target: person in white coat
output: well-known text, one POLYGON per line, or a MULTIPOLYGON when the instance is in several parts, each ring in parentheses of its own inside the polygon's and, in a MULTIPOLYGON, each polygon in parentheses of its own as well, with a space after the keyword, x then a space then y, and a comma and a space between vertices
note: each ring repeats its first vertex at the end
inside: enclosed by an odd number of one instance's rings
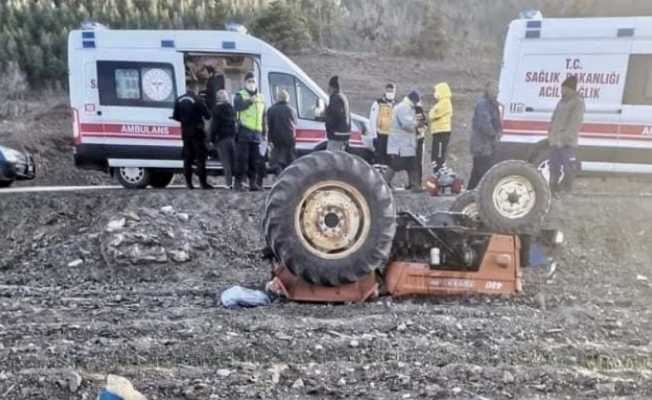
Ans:
POLYGON ((390 159, 390 165, 385 174, 385 178, 390 188, 396 171, 407 171, 409 183, 406 189, 418 190, 420 187, 420 182, 418 182, 417 153, 417 129, 420 123, 417 119, 416 114, 416 107, 420 100, 420 94, 416 91, 412 91, 393 110, 392 123, 387 148, 387 152, 390 159))

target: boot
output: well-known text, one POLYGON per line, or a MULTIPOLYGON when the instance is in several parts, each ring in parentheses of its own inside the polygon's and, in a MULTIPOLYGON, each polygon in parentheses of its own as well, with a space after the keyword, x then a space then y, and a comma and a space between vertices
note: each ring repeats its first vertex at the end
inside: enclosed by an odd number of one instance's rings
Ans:
POLYGON ((185 175, 186 185, 187 189, 191 190, 195 189, 194 188, 192 181, 192 175, 188 176, 189 175, 185 175))
POLYGON ((202 184, 201 182, 201 189, 206 190, 211 190, 215 188, 207 182, 203 182, 202 184))
POLYGON ((234 182, 233 189, 234 190, 240 192, 242 192, 243 191, 242 180, 238 178, 236 178, 234 182))

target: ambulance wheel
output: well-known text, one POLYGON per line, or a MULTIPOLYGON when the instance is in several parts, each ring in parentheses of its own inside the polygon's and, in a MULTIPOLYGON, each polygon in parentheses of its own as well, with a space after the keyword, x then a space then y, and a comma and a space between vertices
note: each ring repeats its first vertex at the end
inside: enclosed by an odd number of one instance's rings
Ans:
POLYGON ((266 241, 278 261, 294 274, 309 283, 327 286, 336 286, 356 281, 368 274, 385 267, 389 258, 396 229, 396 213, 393 195, 380 173, 360 158, 343 152, 320 151, 300 158, 282 173, 267 197, 263 222, 263 228, 266 241))
POLYGON ((478 203, 476 198, 477 194, 475 191, 469 190, 456 197, 455 199, 449 208, 449 211, 457 213, 461 213, 466 215, 474 221, 480 222, 478 203))
POLYGON ((480 218, 486 228, 495 233, 510 234, 534 234, 540 230, 544 219, 550 210, 551 200, 551 195, 548 184, 536 168, 524 161, 505 161, 496 165, 485 174, 480 183, 477 190, 477 199, 480 218))
POLYGON ((154 188, 161 189, 166 188, 172 181, 174 177, 173 172, 163 171, 157 171, 151 173, 150 181, 150 185, 154 188))
POLYGON ((151 177, 151 171, 145 168, 137 167, 121 167, 116 170, 117 178, 120 184, 124 187, 128 189, 143 189, 147 187, 150 183, 151 177))
POLYGON ((11 186, 12 185, 14 181, 0 181, 0 188, 7 188, 11 186))

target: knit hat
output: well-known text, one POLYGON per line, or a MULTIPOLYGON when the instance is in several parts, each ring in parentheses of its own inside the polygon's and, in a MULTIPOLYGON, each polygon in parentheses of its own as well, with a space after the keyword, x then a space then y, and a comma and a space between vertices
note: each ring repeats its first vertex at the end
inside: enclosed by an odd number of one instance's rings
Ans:
POLYGON ((334 76, 330 78, 329 83, 329 87, 339 90, 340 89, 339 78, 338 76, 334 76))
POLYGON ((412 90, 408 95, 407 97, 415 104, 417 104, 420 100, 420 93, 416 90, 412 90))
POLYGON ((575 75, 571 75, 562 83, 562 87, 566 87, 575 91, 577 90, 578 83, 578 79, 575 75))
POLYGON ((245 81, 252 79, 255 79, 255 76, 253 72, 247 72, 245 76, 245 80, 244 78, 245 81))
POLYGON ((388 83, 385 87, 386 90, 394 90, 396 89, 396 85, 393 83, 388 83))

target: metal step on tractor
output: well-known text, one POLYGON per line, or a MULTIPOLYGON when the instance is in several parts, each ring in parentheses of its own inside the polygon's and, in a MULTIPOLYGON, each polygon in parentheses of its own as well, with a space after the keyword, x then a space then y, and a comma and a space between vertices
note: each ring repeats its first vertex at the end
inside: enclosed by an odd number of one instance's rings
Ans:
MULTIPOLYGON (((421 295, 446 295, 466 293, 501 294, 514 294, 522 291, 521 266, 532 238, 545 238, 548 243, 559 242, 562 235, 555 231, 542 229, 544 219, 550 210, 551 195, 545 180, 533 166, 521 161, 505 161, 494 166, 483 178, 476 191, 466 191, 456 199, 450 210, 436 210, 427 218, 420 218, 408 212, 398 212, 393 194, 380 173, 360 158, 343 152, 322 151, 300 158, 282 173, 266 199, 263 226, 264 235, 273 267, 273 279, 268 285, 268 289, 292 300, 314 302, 360 302, 384 293, 394 296, 421 295)), ((424 203, 434 199, 424 196, 424 203)))

